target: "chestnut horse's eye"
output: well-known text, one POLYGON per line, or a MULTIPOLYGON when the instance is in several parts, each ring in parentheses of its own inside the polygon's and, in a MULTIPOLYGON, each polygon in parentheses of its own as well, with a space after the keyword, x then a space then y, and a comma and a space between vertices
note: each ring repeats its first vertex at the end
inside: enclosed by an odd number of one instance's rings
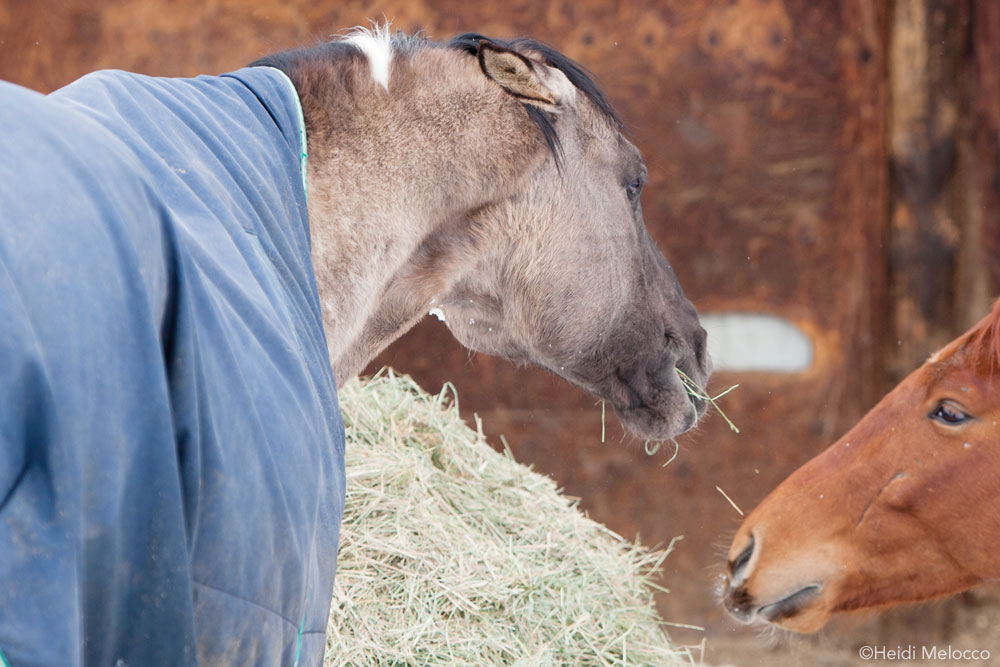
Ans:
POLYGON ((972 417, 957 407, 955 404, 948 401, 942 401, 928 416, 932 419, 936 420, 947 425, 956 425, 970 420, 972 417))
POLYGON ((643 183, 642 179, 637 179, 632 182, 626 186, 626 190, 630 200, 635 201, 639 196, 641 192, 643 187, 643 183))

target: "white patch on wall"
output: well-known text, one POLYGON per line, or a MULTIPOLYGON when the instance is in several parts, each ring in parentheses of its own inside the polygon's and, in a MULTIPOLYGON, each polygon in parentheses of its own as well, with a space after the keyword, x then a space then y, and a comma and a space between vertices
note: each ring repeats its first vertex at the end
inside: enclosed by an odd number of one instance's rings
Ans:
POLYGON ((344 40, 358 49, 368 57, 372 78, 388 91, 389 76, 392 53, 391 35, 388 22, 383 25, 375 25, 371 30, 361 27, 355 27, 344 40))
POLYGON ((728 371, 756 371, 786 373, 804 372, 812 365, 814 354, 812 341, 801 329, 787 319, 768 314, 740 312, 702 313, 700 320, 708 335, 708 350, 716 369, 728 371))

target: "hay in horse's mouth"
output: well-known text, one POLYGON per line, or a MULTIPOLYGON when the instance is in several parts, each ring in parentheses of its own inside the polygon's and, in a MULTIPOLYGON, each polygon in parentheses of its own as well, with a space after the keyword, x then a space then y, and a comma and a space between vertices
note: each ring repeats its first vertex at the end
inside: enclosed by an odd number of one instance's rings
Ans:
POLYGON ((699 387, 695 381, 679 368, 675 368, 676 372, 680 378, 683 385, 696 409, 698 408, 698 404, 696 400, 707 402, 719 413, 729 426, 733 432, 739 433, 739 429, 718 405, 716 401, 737 388, 740 384, 735 384, 725 390, 714 396, 709 395, 707 391, 699 387))

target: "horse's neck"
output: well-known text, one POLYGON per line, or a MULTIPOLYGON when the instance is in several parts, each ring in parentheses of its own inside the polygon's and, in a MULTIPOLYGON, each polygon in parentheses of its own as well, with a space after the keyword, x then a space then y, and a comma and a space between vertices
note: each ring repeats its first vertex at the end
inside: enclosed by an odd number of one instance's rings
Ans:
POLYGON ((538 141, 536 131, 517 104, 505 104, 500 89, 483 78, 474 59, 438 49, 431 49, 396 61, 387 90, 372 79, 365 59, 355 59, 351 67, 314 67, 300 88, 309 142, 309 204, 313 256, 331 359, 339 384, 359 373, 370 360, 427 312, 435 295, 443 293, 470 267, 472 241, 465 224, 473 211, 512 193, 535 158, 538 141))

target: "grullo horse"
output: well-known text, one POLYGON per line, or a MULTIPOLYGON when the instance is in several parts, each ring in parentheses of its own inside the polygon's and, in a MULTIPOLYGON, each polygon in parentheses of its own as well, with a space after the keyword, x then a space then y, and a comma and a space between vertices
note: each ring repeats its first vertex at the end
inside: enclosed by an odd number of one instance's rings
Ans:
POLYGON ((647 170, 608 102, 582 68, 550 47, 528 40, 504 42, 468 34, 440 44, 379 29, 357 31, 329 43, 274 55, 228 75, 169 80, 111 71, 93 73, 48 96, 0 83, 0 543, 0 663, 76 665, 319 664, 322 659, 344 493, 343 434, 335 387, 357 374, 379 351, 433 310, 470 349, 540 366, 610 402, 628 430, 643 438, 669 438, 693 427, 705 406, 680 383, 678 369, 703 387, 711 369, 697 315, 644 226, 639 201, 647 170))

